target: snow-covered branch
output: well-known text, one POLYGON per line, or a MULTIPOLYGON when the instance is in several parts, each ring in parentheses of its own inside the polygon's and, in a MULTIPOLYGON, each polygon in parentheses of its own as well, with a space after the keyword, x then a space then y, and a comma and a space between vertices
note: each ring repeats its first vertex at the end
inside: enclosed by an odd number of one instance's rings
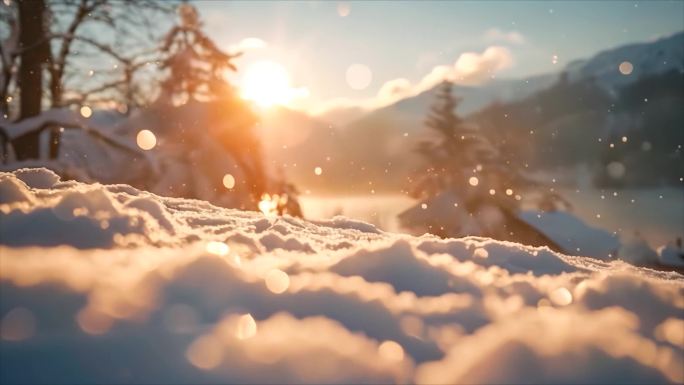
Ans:
POLYGON ((5 118, 0 119, 0 136, 3 136, 9 140, 13 140, 20 137, 37 132, 41 132, 48 129, 56 129, 60 128, 69 129, 78 129, 120 150, 141 156, 143 151, 132 145, 124 142, 106 133, 104 127, 99 127, 77 113, 68 109, 64 108, 46 111, 37 116, 25 119, 18 122, 12 122, 5 118))

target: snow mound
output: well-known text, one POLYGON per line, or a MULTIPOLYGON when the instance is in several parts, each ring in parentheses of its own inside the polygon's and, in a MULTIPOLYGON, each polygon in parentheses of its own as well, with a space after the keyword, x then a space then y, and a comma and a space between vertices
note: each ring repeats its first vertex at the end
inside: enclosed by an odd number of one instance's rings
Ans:
POLYGON ((521 213, 520 218, 524 221, 538 229, 565 250, 582 255, 587 255, 603 259, 608 259, 616 255, 620 245, 618 237, 604 230, 592 227, 588 225, 576 217, 566 212, 559 211, 542 213, 535 211, 526 211, 521 213))
POLYGON ((443 239, 386 233, 364 223, 342 218, 316 223, 289 217, 266 217, 258 213, 219 208, 202 201, 162 197, 127 186, 61 182, 45 169, 0 173, 0 382, 5 383, 600 383, 667 383, 684 381, 684 276, 635 267, 620 261, 604 261, 558 254, 549 250, 483 238, 443 239))

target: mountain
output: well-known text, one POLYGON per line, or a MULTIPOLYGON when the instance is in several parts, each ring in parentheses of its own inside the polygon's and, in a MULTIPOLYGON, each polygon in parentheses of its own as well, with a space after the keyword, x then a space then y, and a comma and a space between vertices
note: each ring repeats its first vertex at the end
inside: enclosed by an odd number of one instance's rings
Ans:
MULTIPOLYGON (((541 75, 523 79, 496 79, 477 87, 455 85, 454 91, 462 100, 457 112, 485 131, 514 160, 542 167, 576 167, 583 163, 595 165, 601 163, 603 146, 597 139, 608 140, 624 133, 629 133, 651 144, 657 142, 665 146, 664 138, 672 139, 672 124, 678 124, 681 118, 674 115, 683 90, 676 89, 679 75, 684 71, 684 32, 654 41, 628 45, 600 52, 589 59, 572 62, 562 72, 541 75), (648 112, 642 106, 626 108, 626 88, 641 83, 636 89, 646 93, 640 100, 649 99, 648 112), (623 75, 618 68, 623 61, 631 62, 632 73, 623 75), (658 138, 647 139, 646 130, 658 133, 658 138), (663 89, 667 95, 659 95, 663 89)), ((417 95, 369 112, 343 126, 330 124, 327 119, 345 121, 359 114, 359 110, 343 109, 333 114, 314 118, 295 111, 280 109, 266 119, 269 157, 277 162, 287 162, 286 175, 299 186, 319 190, 325 187, 352 193, 366 193, 372 190, 400 190, 406 186, 408 176, 418 171, 423 164, 414 151, 416 144, 429 133, 423 126, 423 119, 435 100, 436 87, 417 95), (324 173, 319 177, 313 174, 313 167, 323 167, 324 173), (286 142, 286 149, 276 147, 286 142)), ((672 156, 669 146, 657 150, 672 156)))
POLYGON ((673 70, 684 71, 684 31, 650 42, 646 42, 627 45, 601 52, 587 60, 580 60, 569 63, 565 70, 570 81, 578 81, 583 79, 592 78, 601 86, 609 90, 613 90, 631 83, 645 76, 661 74, 673 70), (632 69, 631 74, 625 76, 618 70, 619 65, 624 62, 631 63, 632 69))

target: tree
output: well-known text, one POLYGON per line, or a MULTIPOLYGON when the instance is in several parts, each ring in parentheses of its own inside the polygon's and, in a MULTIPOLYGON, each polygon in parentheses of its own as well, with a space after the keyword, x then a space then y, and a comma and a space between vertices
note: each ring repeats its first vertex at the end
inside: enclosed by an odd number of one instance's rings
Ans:
MULTIPOLYGON (((19 36, 20 62, 18 84, 20 91, 20 100, 19 119, 26 119, 41 113, 43 67, 48 57, 48 48, 45 30, 45 21, 44 17, 46 8, 44 0, 36 0, 34 1, 22 1, 18 3, 19 23, 19 36)), ((33 133, 14 139, 13 144, 18 161, 39 157, 39 133, 33 133)))
POLYGON ((177 2, 156 0, 119 1, 99 0, 52 0, 49 7, 51 48, 48 69, 50 76, 49 84, 51 107, 55 108, 78 102, 83 102, 88 96, 117 88, 126 79, 131 77, 129 72, 134 72, 144 65, 157 59, 148 56, 156 50, 149 42, 157 40, 153 23, 159 21, 161 17, 172 14, 177 2), (78 67, 72 59, 76 57, 91 65, 92 61, 84 60, 90 53, 115 62, 115 67, 122 76, 116 81, 104 81, 95 88, 87 89, 79 86, 73 93, 77 96, 66 100, 67 77, 71 77, 73 84, 77 79, 82 82, 92 77, 92 73, 86 68, 78 67))
POLYGON ((441 233, 451 236, 476 235, 495 236, 502 239, 507 239, 511 232, 511 227, 520 227, 520 221, 516 218, 524 197, 526 201, 534 204, 542 210, 554 210, 563 205, 569 206, 558 193, 526 175, 522 167, 504 157, 499 149, 492 145, 488 138, 458 116, 455 111, 459 101, 453 94, 451 82, 444 82, 437 91, 437 100, 431 109, 425 124, 434 135, 431 139, 420 142, 416 150, 426 161, 426 172, 417 178, 410 195, 418 199, 432 200, 436 203, 442 200, 436 196, 446 192, 458 200, 455 204, 479 224, 470 227, 484 229, 482 234, 460 234, 463 224, 453 223, 454 219, 440 223, 452 223, 459 229, 440 229, 441 233), (491 223, 485 223, 494 211, 497 224, 493 228, 491 223))
MULTIPOLYGON (((156 27, 151 20, 159 20, 159 15, 172 12, 176 2, 155 0, 119 1, 97 0, 37 0, 3 3, 0 7, 0 18, 4 23, 3 28, 7 33, 0 50, 2 68, 0 82, 0 112, 11 119, 25 119, 41 112, 45 85, 50 108, 60 108, 75 104, 81 104, 99 95, 105 95, 108 101, 118 100, 130 107, 138 104, 134 82, 134 74, 156 58, 149 55, 155 51, 143 48, 154 40, 151 36, 156 27), (104 60, 114 60, 114 71, 107 70, 99 71, 103 76, 94 81, 93 70, 80 67, 104 60), (20 103, 19 113, 13 116, 8 101, 13 83, 19 91, 20 103)), ((19 160, 39 158, 39 132, 14 139, 13 146, 19 160)), ((59 150, 60 132, 57 128, 50 131, 50 158, 56 158, 59 150)))
MULTIPOLYGON (((50 2, 51 29, 50 33, 51 45, 47 68, 49 74, 50 108, 58 108, 73 104, 81 104, 95 95, 106 93, 109 101, 116 99, 116 93, 120 93, 118 100, 126 106, 125 111, 130 111, 136 104, 134 94, 133 76, 138 70, 157 59, 146 54, 154 51, 144 49, 146 43, 134 37, 152 30, 150 19, 162 15, 171 13, 176 3, 153 0, 124 1, 118 2, 103 0, 88 0, 68 1, 58 0, 50 2), (65 99, 67 74, 88 84, 83 74, 91 74, 95 71, 77 68, 70 59, 82 52, 92 51, 115 62, 115 68, 122 73, 113 79, 104 79, 94 86, 87 88, 82 86, 72 90, 70 99, 65 99), (97 30, 98 34, 88 33, 97 30), (67 27, 59 29, 63 25, 67 27), (71 73, 66 71, 72 69, 71 73)), ((50 141, 50 158, 56 158, 59 150, 60 130, 52 130, 50 141)))
MULTIPOLYGON (((208 129, 226 151, 232 155, 246 176, 251 193, 254 208, 266 191, 267 178, 262 161, 260 142, 253 129, 257 121, 257 117, 249 106, 239 97, 225 77, 225 71, 237 69, 231 60, 241 55, 223 52, 202 30, 202 24, 196 9, 191 4, 183 3, 178 8, 179 22, 171 28, 164 38, 161 50, 160 68, 165 70, 166 76, 161 83, 161 92, 154 104, 160 108, 188 106, 189 111, 194 103, 201 103, 208 126, 201 129, 208 129)), ((198 128, 194 124, 181 127, 175 132, 176 140, 185 143, 192 143, 194 134, 193 130, 198 128)))
POLYGON ((444 81, 437 91, 436 102, 432 107, 425 123, 426 127, 436 134, 436 139, 420 141, 417 151, 426 161, 427 165, 426 173, 417 179, 417 183, 411 191, 413 196, 417 198, 423 198, 433 196, 440 191, 447 190, 463 191, 468 182, 468 175, 472 174, 472 170, 485 163, 490 163, 494 155, 494 150, 487 140, 478 132, 468 125, 456 114, 455 110, 459 101, 452 93, 452 84, 444 81))
POLYGON ((178 11, 180 22, 167 33, 161 50, 163 56, 161 68, 169 70, 169 75, 162 85, 162 96, 171 97, 173 102, 182 103, 192 100, 208 100, 223 92, 229 87, 224 78, 226 70, 236 71, 236 67, 232 64, 232 60, 242 54, 231 54, 221 51, 202 30, 202 26, 196 8, 189 4, 185 3, 178 6, 178 11))

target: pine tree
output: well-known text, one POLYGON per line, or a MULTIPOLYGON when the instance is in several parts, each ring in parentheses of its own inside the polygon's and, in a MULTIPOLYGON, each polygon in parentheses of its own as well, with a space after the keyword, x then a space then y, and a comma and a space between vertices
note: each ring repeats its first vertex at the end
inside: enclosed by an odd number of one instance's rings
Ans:
POLYGON ((178 6, 179 23, 172 28, 166 36, 161 50, 164 57, 161 64, 161 69, 167 69, 171 72, 166 81, 162 82, 162 97, 170 97, 175 102, 186 102, 193 99, 198 100, 207 100, 218 94, 222 93, 230 88, 224 77, 226 70, 236 71, 236 67, 230 62, 241 54, 223 53, 202 30, 202 26, 196 8, 189 4, 185 3, 178 6))
MULTIPOLYGON (((167 77, 161 82, 161 92, 156 104, 163 106, 173 105, 180 106, 190 102, 201 104, 208 126, 200 128, 209 130, 215 139, 232 156, 245 176, 255 208, 260 198, 268 189, 269 179, 263 163, 260 141, 253 128, 259 119, 246 102, 239 97, 225 77, 226 70, 237 71, 237 67, 231 61, 241 55, 227 53, 219 49, 216 45, 202 30, 202 23, 196 8, 188 3, 182 3, 178 7, 179 22, 167 33, 161 48, 163 58, 160 68, 168 70, 167 77)), ((196 125, 190 124, 177 130, 175 140, 182 143, 192 143, 196 125)))
POLYGON ((494 207, 513 214, 520 210, 523 199, 542 210, 554 210, 564 205, 570 206, 553 188, 548 188, 525 174, 523 166, 511 161, 483 135, 457 115, 455 111, 460 101, 453 95, 451 82, 444 82, 437 91, 436 102, 432 107, 425 124, 434 135, 433 139, 420 142, 416 151, 426 160, 427 166, 426 173, 418 178, 412 193, 415 198, 422 199, 433 197, 443 192, 450 192, 454 194, 466 210, 476 215, 486 207, 494 207))
POLYGON ((462 191, 468 184, 468 177, 479 164, 489 161, 493 155, 492 147, 484 137, 475 130, 469 127, 455 112, 459 101, 452 93, 452 83, 444 82, 440 87, 436 96, 437 102, 433 105, 425 123, 426 127, 436 134, 438 140, 426 140, 419 143, 417 151, 427 162, 428 167, 424 176, 418 179, 418 183, 413 191, 414 196, 420 198, 433 196, 441 191, 447 190, 462 191))

